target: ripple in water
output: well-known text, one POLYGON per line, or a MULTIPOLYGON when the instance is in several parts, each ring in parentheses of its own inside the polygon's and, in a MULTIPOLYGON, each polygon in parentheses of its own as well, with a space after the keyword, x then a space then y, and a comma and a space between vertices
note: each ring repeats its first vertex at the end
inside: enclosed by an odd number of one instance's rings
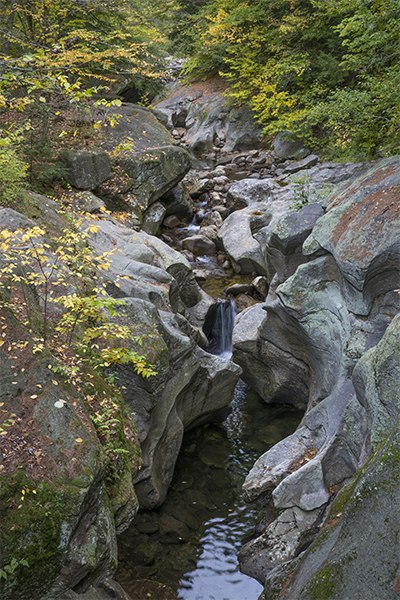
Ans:
POLYGON ((267 405, 241 381, 236 388, 232 412, 223 424, 205 425, 189 432, 185 436, 172 483, 165 504, 155 511, 141 511, 130 528, 119 537, 120 567, 116 578, 127 591, 135 590, 134 600, 140 600, 134 580, 141 579, 157 581, 170 587, 180 600, 257 600, 262 590, 261 583, 239 572, 237 557, 240 547, 250 539, 258 516, 258 506, 245 504, 242 499, 241 487, 245 477, 257 458, 275 443, 295 430, 302 416, 300 412, 283 405, 267 405), (175 523, 184 537, 180 543, 167 543, 163 526, 166 521, 175 523))

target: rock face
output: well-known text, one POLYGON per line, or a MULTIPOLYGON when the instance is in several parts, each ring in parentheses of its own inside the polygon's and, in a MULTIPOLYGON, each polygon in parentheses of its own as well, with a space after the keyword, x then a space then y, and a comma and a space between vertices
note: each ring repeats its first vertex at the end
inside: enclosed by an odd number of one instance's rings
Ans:
MULTIPOLYGON (((117 201, 127 203, 134 211, 139 223, 143 222, 144 229, 151 234, 156 234, 165 216, 177 213, 191 214, 191 208, 184 193, 174 190, 190 168, 192 163, 190 155, 182 148, 176 146, 168 131, 156 118, 151 111, 135 105, 124 105, 109 110, 115 114, 116 124, 110 130, 106 140, 99 142, 100 148, 92 151, 82 150, 77 151, 67 150, 60 153, 59 159, 66 169, 66 177, 70 184, 76 188, 84 190, 93 190, 111 206, 117 201), (161 197, 165 197, 164 203, 153 206, 161 197)), ((75 204, 90 212, 97 211, 102 200, 95 202, 87 196, 76 197, 75 204)))
POLYGON ((60 153, 59 158, 60 162, 65 166, 67 179, 71 185, 79 189, 88 190, 93 190, 106 180, 111 176, 111 161, 109 155, 105 152, 91 152, 84 150, 75 151, 71 150, 65 150, 60 153))
POLYGON ((125 314, 135 323, 138 334, 148 340, 136 349, 154 365, 158 376, 145 379, 137 376, 129 366, 123 366, 117 371, 118 381, 137 428, 142 449, 143 467, 134 482, 141 507, 154 508, 164 501, 173 473, 185 428, 212 420, 229 402, 242 369, 229 361, 207 353, 196 344, 202 340, 202 335, 196 326, 203 320, 212 300, 206 298, 196 282, 188 262, 182 255, 157 238, 103 221, 97 224, 85 221, 82 225, 85 230, 96 224, 99 230, 91 235, 91 243, 95 249, 118 251, 111 257, 111 266, 107 276, 109 293, 126 298, 125 314), (116 287, 117 276, 123 276, 116 287), (138 258, 143 251, 143 262, 138 258))
POLYGON ((303 141, 295 137, 291 134, 287 132, 282 132, 277 135, 273 143, 274 151, 277 156, 282 159, 290 159, 301 160, 310 155, 310 150, 304 147, 303 141))
MULTIPOLYGON (((66 383, 49 369, 48 364, 57 365, 51 357, 38 358, 34 352, 34 341, 26 330, 6 311, 2 311, 2 322, 9 334, 9 345, 26 343, 24 350, 18 352, 18 357, 0 351, 0 368, 2 385, 1 398, 3 407, 2 422, 10 426, 7 435, 2 436, 2 484, 1 489, 2 531, 2 569, 14 559, 28 563, 0 582, 1 596, 4 600, 35 599, 51 600, 71 588, 81 592, 115 572, 117 561, 116 532, 126 528, 139 508, 132 484, 132 474, 138 467, 137 456, 132 462, 124 460, 119 464, 120 478, 113 483, 107 482, 106 457, 89 417, 83 396, 74 386, 66 383)), ((91 374, 99 394, 111 394, 111 390, 97 375, 91 374)))
MULTIPOLYGON (((362 175, 337 189, 322 206, 315 204, 307 206, 298 213, 289 213, 274 227, 264 252, 276 271, 275 280, 281 285, 273 286, 265 303, 245 310, 237 318, 233 335, 233 359, 243 367, 243 377, 266 401, 290 402, 307 410, 299 429, 258 459, 244 484, 244 493, 250 502, 262 497, 281 511, 279 518, 269 525, 261 536, 244 547, 241 553, 242 570, 266 583, 264 599, 324 597, 321 581, 326 583, 334 598, 352 597, 355 592, 350 571, 342 569, 341 552, 347 554, 339 539, 349 536, 356 546, 362 519, 370 520, 360 505, 359 517, 349 518, 337 527, 339 538, 330 529, 318 547, 318 539, 305 555, 287 563, 313 542, 322 525, 328 530, 326 507, 332 494, 351 479, 351 493, 342 492, 337 499, 355 507, 354 490, 365 488, 371 480, 393 472, 391 454, 382 450, 381 445, 398 421, 399 352, 398 347, 400 294, 399 223, 400 160, 396 157, 379 161, 362 175), (378 457, 356 474, 373 452, 388 458, 377 471, 378 457), (333 541, 327 552, 326 540, 333 541)), ((392 589, 396 577, 386 573, 382 578, 384 589, 392 589)), ((368 580, 374 596, 388 598, 368 580)), ((384 493, 384 505, 389 504, 393 490, 384 493)), ((358 565, 363 578, 366 571, 360 554, 358 565)), ((368 565, 376 556, 365 547, 368 565)), ((393 442, 386 441, 387 447, 394 448, 393 442)))
POLYGON ((161 148, 151 149, 137 153, 122 154, 118 159, 118 163, 132 180, 131 193, 143 207, 144 211, 153 203, 175 187, 191 167, 191 160, 189 154, 183 149, 173 146, 166 146, 161 148))
MULTIPOLYGON (((110 477, 109 458, 102 444, 104 436, 96 434, 97 413, 90 410, 92 398, 115 398, 116 393, 95 371, 75 387, 49 368, 58 364, 49 351, 38 355, 34 347, 37 341, 9 312, 1 310, 2 328, 7 330, 7 346, 0 349, 1 400, 3 405, 0 428, 8 433, 0 436, 2 446, 1 529, 1 569, 14 559, 20 563, 13 576, 0 580, 2 599, 11 600, 51 600, 64 594, 87 593, 93 585, 100 595, 100 583, 114 574, 117 564, 116 534, 128 526, 139 506, 154 507, 162 503, 166 496, 185 429, 214 419, 228 405, 242 369, 229 361, 212 355, 198 346, 208 344, 198 327, 213 301, 199 288, 187 259, 159 239, 101 218, 93 221, 83 220, 79 226, 89 234, 88 241, 98 253, 111 252, 108 270, 99 273, 109 294, 125 300, 116 319, 133 326, 135 335, 125 340, 126 344, 153 365, 158 375, 144 379, 128 364, 116 368, 115 377, 125 398, 118 395, 119 412, 115 431, 123 452, 114 456, 113 463, 118 477, 110 477), (142 451, 142 463, 139 467, 139 443, 142 451)), ((57 212, 58 206, 50 200, 31 194, 28 205, 36 221, 9 209, 0 209, 1 224, 9 228, 28 228, 40 223, 47 226, 55 238, 66 224, 57 212)))
POLYGON ((370 434, 373 454, 363 468, 340 492, 331 506, 318 539, 296 560, 276 569, 267 582, 262 598, 267 600, 279 597, 305 600, 311 597, 351 598, 358 594, 387 599, 396 598, 398 582, 398 556, 396 552, 400 530, 398 495, 400 491, 398 475, 399 431, 399 406, 397 390, 400 382, 400 364, 398 348, 400 327, 400 320, 398 315, 393 321, 379 344, 364 355, 356 367, 353 377, 357 393, 356 405, 364 411, 364 419, 346 424, 362 437, 362 426, 370 434), (386 560, 383 566, 382 555, 386 560))
POLYGON ((197 157, 211 152, 216 148, 223 147, 224 152, 234 152, 248 150, 261 147, 262 127, 255 122, 252 112, 248 107, 234 108, 230 106, 222 95, 225 86, 222 81, 209 82, 206 88, 199 83, 186 87, 181 87, 178 81, 168 93, 168 98, 159 102, 155 105, 156 115, 161 113, 167 120, 167 128, 182 127, 186 129, 185 138, 188 146, 197 157))

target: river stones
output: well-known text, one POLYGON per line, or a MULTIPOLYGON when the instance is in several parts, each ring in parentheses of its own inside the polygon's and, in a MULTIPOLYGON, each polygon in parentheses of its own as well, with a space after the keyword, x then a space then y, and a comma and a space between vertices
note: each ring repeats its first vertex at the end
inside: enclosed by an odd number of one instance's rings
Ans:
POLYGON ((182 243, 182 247, 190 252, 196 256, 208 256, 216 254, 217 248, 214 242, 206 235, 202 234, 198 234, 185 238, 182 243))
POLYGON ((159 520, 159 534, 161 543, 174 544, 181 544, 187 542, 189 537, 189 531, 186 525, 181 521, 177 519, 170 515, 162 514, 159 520))
POLYGON ((156 235, 163 221, 166 214, 166 209, 161 202, 155 202, 144 212, 142 222, 142 227, 143 231, 151 235, 156 235))
POLYGON ((180 182, 178 185, 168 192, 163 195, 160 200, 166 210, 165 215, 166 219, 170 216, 180 217, 178 218, 191 217, 193 213, 192 205, 190 199, 189 193, 185 184, 180 182))

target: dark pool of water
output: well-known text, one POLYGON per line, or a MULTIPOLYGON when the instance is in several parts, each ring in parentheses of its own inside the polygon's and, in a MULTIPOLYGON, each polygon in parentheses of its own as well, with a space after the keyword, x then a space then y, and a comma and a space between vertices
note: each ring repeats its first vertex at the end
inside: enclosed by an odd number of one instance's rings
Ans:
MULTIPOLYGON (((251 538, 258 515, 258 506, 244 504, 241 493, 241 487, 246 475, 259 455, 281 439, 294 431, 302 416, 300 412, 284 405, 267 405, 240 380, 235 392, 232 413, 223 424, 206 425, 189 432, 185 436, 172 483, 165 504, 155 511, 141 511, 129 529, 119 537, 120 564, 117 579, 135 600, 142 600, 135 580, 153 580, 168 586, 183 600, 256 600, 263 589, 258 582, 240 573, 237 558, 240 547, 251 538), (171 523, 176 532, 166 532, 171 523)), ((156 594, 146 594, 142 598, 157 598, 156 594)), ((168 598, 166 594, 158 598, 168 598)))

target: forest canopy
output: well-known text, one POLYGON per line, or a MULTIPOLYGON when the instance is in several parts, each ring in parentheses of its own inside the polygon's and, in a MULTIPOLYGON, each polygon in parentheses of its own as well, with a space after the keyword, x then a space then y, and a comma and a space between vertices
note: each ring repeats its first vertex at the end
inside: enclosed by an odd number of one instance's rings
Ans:
POLYGON ((400 17, 400 1, 396 0, 211 0, 198 8, 194 15, 186 13, 186 21, 181 26, 181 45, 191 57, 185 69, 190 76, 220 73, 231 84, 227 96, 236 103, 250 102, 267 135, 286 130, 300 132, 317 148, 337 157, 359 155, 369 157, 398 153, 400 149, 400 17))
POLYGON ((111 94, 133 83, 144 103, 162 84, 167 54, 189 58, 184 70, 190 79, 221 74, 229 85, 227 96, 232 103, 251 105, 266 134, 271 135, 283 130, 295 131, 305 137, 314 149, 334 158, 384 156, 400 152, 400 18, 400 0, 145 0, 131 0, 121 3, 116 0, 0 0, 0 108, 12 102, 23 110, 26 103, 50 102, 53 92, 70 95, 73 86, 75 100, 90 88, 100 86, 111 94))

